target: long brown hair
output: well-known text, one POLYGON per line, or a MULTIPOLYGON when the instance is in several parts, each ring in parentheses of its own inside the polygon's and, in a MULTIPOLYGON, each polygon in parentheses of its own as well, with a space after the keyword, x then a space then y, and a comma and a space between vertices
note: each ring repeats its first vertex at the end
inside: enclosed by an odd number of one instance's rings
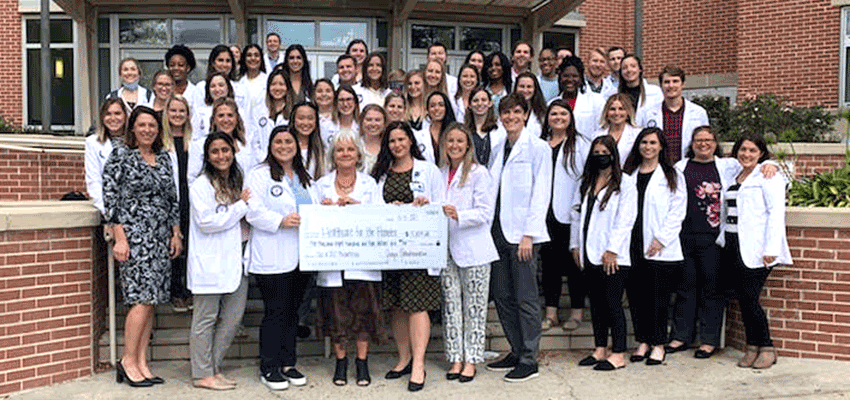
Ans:
POLYGON ((233 109, 237 119, 237 123, 232 134, 239 144, 246 145, 246 141, 244 124, 239 111, 237 104, 234 99, 227 97, 221 98, 214 101, 212 107, 212 111, 210 119, 209 130, 213 132, 220 129, 215 124, 215 115, 218 108, 222 106, 227 106, 233 109))
MULTIPOLYGON (((464 116, 464 124, 473 132, 477 132, 477 127, 475 122, 474 113, 471 108, 472 99, 480 92, 485 93, 490 101, 492 101, 492 95, 482 86, 478 86, 472 89, 469 95, 470 108, 468 106, 464 116)), ((482 131, 489 132, 496 129, 498 126, 497 120, 495 114, 494 107, 489 107, 485 120, 482 126, 482 131)))
POLYGON ((309 186, 311 178, 304 165, 300 150, 298 135, 290 131, 284 126, 278 126, 273 129, 269 137, 267 154, 263 162, 269 166, 271 178, 275 181, 281 182, 284 175, 284 171, 283 167, 274 156, 272 152, 272 144, 275 138, 279 134, 288 134, 292 136, 294 140, 296 149, 292 163, 292 168, 294 173, 299 179, 302 185, 305 189, 309 186))
POLYGON ((542 130, 541 139, 548 141, 552 134, 552 130, 549 121, 549 115, 555 106, 561 107, 567 110, 570 117, 570 121, 566 131, 565 138, 562 147, 564 155, 563 161, 565 167, 571 167, 574 173, 576 171, 575 152, 578 133, 575 126, 575 120, 573 112, 567 101, 557 97, 549 106, 546 112, 546 117, 542 126, 542 130))
POLYGON ((101 126, 101 129, 97 131, 98 142, 102 144, 106 142, 107 139, 112 137, 107 130, 107 128, 103 122, 110 106, 114 104, 119 105, 124 116, 124 123, 118 136, 116 137, 123 137, 128 129, 127 124, 129 117, 127 110, 122 99, 116 97, 105 100, 100 109, 99 117, 101 126))
POLYGON ((585 198, 589 191, 593 189, 600 174, 600 170, 596 168, 590 160, 593 155, 593 151, 597 144, 601 144, 607 148, 613 161, 610 167, 612 171, 608 182, 605 186, 606 192, 599 204, 599 210, 603 212, 609 199, 614 192, 620 192, 620 186, 622 178, 622 172, 619 163, 619 154, 617 150, 617 145, 614 140, 610 135, 604 135, 596 138, 592 141, 583 173, 581 178, 580 193, 582 198, 585 198))
POLYGON ((638 135, 628 156, 623 166, 623 171, 628 174, 631 174, 638 169, 643 160, 643 156, 640 153, 639 147, 643 138, 653 134, 657 137, 661 147, 661 150, 658 155, 658 162, 666 178, 670 191, 673 192, 677 189, 677 179, 676 172, 667 156, 668 144, 664 133, 660 128, 654 127, 649 127, 643 129, 638 135))

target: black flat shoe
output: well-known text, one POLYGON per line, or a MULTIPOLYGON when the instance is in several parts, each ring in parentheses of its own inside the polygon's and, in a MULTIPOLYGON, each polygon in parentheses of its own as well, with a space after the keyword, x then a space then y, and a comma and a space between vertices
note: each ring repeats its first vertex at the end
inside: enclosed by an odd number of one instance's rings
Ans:
POLYGON ((403 369, 399 371, 391 370, 385 375, 385 379, 397 379, 412 372, 412 359, 403 369))
POLYGON ((153 384, 164 384, 165 382, 166 381, 162 378, 158 376, 156 376, 152 378, 146 378, 146 380, 147 380, 153 384))
POLYGON ((664 361, 666 358, 666 353, 662 356, 661 360, 650 358, 652 357, 647 357, 646 361, 646 365, 651 366, 661 365, 664 361))
POLYGON ((629 361, 634 363, 644 361, 648 356, 650 352, 650 350, 648 350, 641 355, 634 354, 630 356, 629 361))
POLYGON ((687 350, 689 346, 688 345, 683 343, 682 345, 675 347, 670 346, 665 344, 664 349, 666 354, 671 354, 682 351, 687 350))
POLYGON ((583 359, 579 361, 578 365, 581 366, 593 366, 603 361, 595 358, 591 355, 592 356, 588 356, 583 359))
POLYGON ((459 379, 461 375, 460 373, 455 373, 447 372, 446 375, 446 379, 449 380, 459 380, 459 379))
POLYGON ((122 383, 126 380, 127 384, 132 387, 149 387, 154 386, 152 382, 146 379, 139 381, 134 381, 130 379, 123 367, 120 360, 116 364, 116 383, 122 383))
POLYGON ((620 366, 616 366, 607 360, 603 360, 596 364, 593 369, 597 371, 612 371, 623 368, 626 366, 624 365, 620 366))
MULTIPOLYGON (((425 382, 425 380, 423 379, 424 380, 420 383, 416 383, 412 381, 408 381, 408 391, 411 392, 415 392, 420 391, 424 388, 425 382)), ((427 378, 427 373, 424 373, 424 378, 427 378)))
POLYGON ((335 371, 332 379, 333 383, 337 386, 343 386, 347 384, 347 371, 348 361, 347 357, 341 359, 337 359, 336 362, 335 371))
POLYGON ((467 375, 460 374, 458 381, 461 383, 467 383, 473 381, 475 377, 475 375, 469 376, 465 376, 467 375))
POLYGON ((371 377, 369 373, 368 364, 368 359, 363 359, 355 358, 356 376, 356 381, 357 385, 363 387, 368 386, 371 382, 371 377))
POLYGON ((707 359, 713 356, 717 350, 716 346, 715 348, 710 351, 706 351, 702 349, 697 349, 694 354, 694 358, 701 359, 707 359))

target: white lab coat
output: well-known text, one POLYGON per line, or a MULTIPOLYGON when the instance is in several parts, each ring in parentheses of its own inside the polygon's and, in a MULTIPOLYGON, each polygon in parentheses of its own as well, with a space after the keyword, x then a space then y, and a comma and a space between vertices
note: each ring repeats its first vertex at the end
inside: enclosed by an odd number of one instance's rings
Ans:
POLYGON ((263 54, 263 60, 265 67, 266 73, 270 73, 273 72, 273 68, 278 65, 284 63, 285 59, 285 51, 280 50, 277 57, 275 66, 272 66, 269 57, 268 53, 263 54))
MULTIPOLYGON (((246 218, 248 222, 252 227, 251 234, 246 250, 247 269, 249 273, 260 274, 278 274, 291 272, 296 268, 299 262, 299 234, 297 228, 280 228, 281 221, 292 212, 297 212, 296 200, 292 191, 284 176, 280 182, 272 180, 269 167, 265 164, 260 164, 248 173, 246 184, 250 191, 252 198, 246 218)), ((314 204, 319 203, 315 185, 311 184, 307 189, 314 204)))
MULTIPOLYGON (((709 125, 708 117, 704 108, 686 99, 683 99, 685 108, 682 123, 681 158, 684 159, 692 140, 693 132, 697 127, 709 125)), ((657 127, 664 130, 663 121, 663 102, 651 107, 643 108, 641 113, 636 115, 637 125, 644 127, 657 127)))
MULTIPOLYGON (((413 161, 412 179, 410 184, 413 191, 414 198, 422 196, 428 199, 430 204, 444 204, 445 188, 440 170, 431 162, 415 159, 413 161)), ((378 193, 383 201, 384 186, 386 181, 386 175, 380 177, 378 184, 378 193)), ((439 276, 442 267, 438 268, 428 269, 428 274, 432 276, 439 276)))
POLYGON ((449 98, 453 98, 457 92, 458 88, 458 78, 450 74, 446 74, 446 83, 447 93, 446 93, 449 98))
POLYGON ((247 97, 247 105, 250 109, 246 109, 246 114, 250 112, 253 113, 256 108, 265 104, 267 88, 267 73, 263 72, 260 72, 256 79, 255 83, 250 83, 248 79, 247 74, 243 76, 238 80, 238 84, 242 87, 247 97))
MULTIPOLYGON (((319 124, 320 134, 322 140, 326 148, 329 148, 334 138, 340 131, 340 125, 329 118, 320 118, 319 124)), ((356 120, 352 121, 351 132, 355 137, 359 137, 359 126, 356 120)))
POLYGON ((529 110, 529 116, 525 124, 525 128, 529 131, 529 133, 539 138, 542 134, 542 123, 533 111, 529 110))
MULTIPOLYGON (((187 181, 190 186, 198 177, 202 173, 204 148, 203 148, 206 138, 202 138, 194 138, 189 146, 189 151, 187 165, 187 172, 188 174, 187 181)), ((238 150, 236 154, 236 161, 245 176, 259 161, 252 145, 253 138, 247 135, 245 146, 237 140, 236 143, 238 150)))
POLYGON ((644 99, 641 101, 639 97, 639 104, 635 106, 635 116, 645 113, 648 109, 653 108, 660 104, 664 99, 663 92, 658 85, 649 84, 644 78, 643 82, 644 90, 644 99))
POLYGON ((265 159, 268 153, 269 141, 270 135, 273 129, 279 126, 285 126, 290 125, 287 117, 282 113, 274 119, 269 118, 269 109, 264 103, 254 108, 250 117, 245 119, 244 123, 247 132, 252 139, 251 145, 258 161, 265 159))
MULTIPOLYGON (((683 174, 675 168, 677 186, 675 191, 671 191, 662 168, 658 166, 652 173, 645 192, 642 213, 643 255, 649 260, 658 261, 683 261, 683 255, 679 235, 687 209, 687 196, 686 183, 683 174), (661 252, 651 257, 646 257, 646 252, 649 248, 653 240, 657 240, 664 246, 661 252)), ((634 174, 633 183, 637 184, 637 169, 634 174)), ((637 194, 637 186, 635 188, 637 194)))
POLYGON ((456 98, 453 96, 449 98, 455 117, 456 121, 463 124, 465 121, 465 117, 466 107, 464 106, 464 102, 462 97, 456 98))
POLYGON ((374 104, 379 106, 383 108, 385 98, 393 91, 387 87, 381 90, 375 90, 371 88, 367 88, 357 85, 359 91, 358 92, 361 98, 360 97, 359 107, 361 111, 369 104, 374 104))
MULTIPOLYGON (((582 196, 578 190, 573 200, 574 206, 571 219, 570 249, 586 250, 589 263, 596 265, 602 265, 602 255, 607 251, 617 254, 617 264, 631 266, 630 253, 631 232, 637 215, 637 199, 636 184, 633 177, 623 173, 619 192, 612 193, 603 211, 599 209, 600 202, 604 197, 608 189, 604 188, 599 192, 591 214, 588 229, 587 238, 584 237, 584 222, 588 211, 587 196, 582 196)), ((584 252, 581 251, 580 266, 584 270, 584 252)))
POLYGON ((490 154, 493 161, 491 172, 494 196, 497 191, 501 197, 501 202, 498 216, 504 236, 509 243, 518 244, 523 236, 530 236, 535 244, 550 241, 545 221, 551 196, 552 168, 551 149, 547 143, 523 129, 513 146, 506 162, 503 163, 506 136, 495 148, 496 152, 490 154))
MULTIPOLYGON (((584 92, 580 91, 578 92, 573 113, 576 129, 579 133, 592 141, 596 137, 592 135, 600 129, 600 120, 605 104, 605 99, 586 88, 584 92)), ((548 102, 549 105, 557 99, 563 99, 563 93, 562 93, 548 102)))
MULTIPOLYGON (((184 99, 188 102, 190 109, 190 116, 193 117, 195 113, 195 110, 199 104, 196 101, 198 97, 204 97, 204 92, 199 93, 197 85, 189 81, 185 90, 182 95, 184 99)), ((194 120, 192 117, 191 121, 193 122, 193 130, 197 129, 194 124, 194 120)), ((203 104, 203 101, 200 103, 203 104)))
MULTIPOLYGON (((382 273, 380 270, 347 270, 342 273, 338 271, 326 271, 318 272, 317 277, 317 285, 321 287, 341 287, 343 284, 343 279, 350 280, 370 281, 374 282, 381 281, 382 273)), ((382 194, 378 192, 378 188, 377 184, 373 178, 367 174, 362 172, 357 172, 355 184, 352 192, 347 196, 353 199, 361 202, 361 204, 384 204, 382 194)), ((319 201, 328 198, 335 202, 341 197, 336 193, 335 182, 337 171, 335 170, 324 176, 315 183, 319 201)))
POLYGON ((431 137, 430 128, 431 124, 430 117, 426 117, 422 120, 421 129, 413 131, 419 150, 425 160, 433 164, 436 164, 436 154, 439 149, 435 149, 431 137))
MULTIPOLYGON (((764 267, 762 256, 773 256, 777 257, 773 264, 791 265, 792 261, 786 237, 785 220, 785 183, 780 173, 769 179, 763 176, 760 169, 762 164, 759 164, 742 183, 738 191, 737 201, 738 217, 738 235, 740 247, 741 257, 747 267, 752 269, 764 267)), ((725 247, 725 236, 727 207, 724 201, 721 213, 721 232, 716 243, 725 247)), ((727 180, 734 183, 736 175, 726 175, 727 180)))
POLYGON ((190 116, 193 130, 193 140, 198 139, 205 139, 209 132, 212 110, 212 106, 202 102, 196 104, 190 116))
POLYGON ((579 189, 581 176, 584 169, 590 146, 590 141, 581 135, 577 135, 573 157, 575 164, 575 169, 573 169, 572 163, 566 162, 563 147, 559 148, 558 156, 555 163, 552 184, 552 206, 555 219, 562 224, 571 224, 570 215, 572 211, 573 201, 575 194, 579 189))
POLYGON ((85 141, 85 151, 84 155, 85 177, 86 189, 89 196, 94 202, 94 206, 100 211, 101 215, 105 215, 103 196, 103 172, 104 166, 113 149, 111 139, 107 138, 104 143, 100 143, 97 133, 87 137, 85 141))
MULTIPOLYGON (((626 123, 625 127, 619 141, 617 143, 617 150, 618 148, 620 166, 622 167, 633 147, 635 140, 642 130, 640 127, 636 127, 626 123)), ((594 138, 607 135, 609 135, 610 127, 608 128, 600 129, 594 133, 594 138)))
POLYGON ((456 264, 460 267, 467 267, 483 265, 499 259, 490 231, 494 214, 495 200, 492 191, 492 186, 489 173, 485 167, 477 164, 470 169, 466 182, 460 187, 461 176, 464 166, 462 162, 458 167, 453 179, 449 183, 449 170, 447 166, 441 169, 444 187, 447 187, 445 199, 446 204, 454 205, 457 209, 458 219, 448 218, 449 251, 456 264))
POLYGON ((190 223, 189 227, 187 267, 187 287, 195 294, 213 294, 232 293, 239 287, 243 273, 242 258, 242 237, 240 220, 247 214, 248 206, 244 201, 240 200, 228 205, 218 203, 215 198, 215 190, 206 175, 202 175, 190 186, 190 223))

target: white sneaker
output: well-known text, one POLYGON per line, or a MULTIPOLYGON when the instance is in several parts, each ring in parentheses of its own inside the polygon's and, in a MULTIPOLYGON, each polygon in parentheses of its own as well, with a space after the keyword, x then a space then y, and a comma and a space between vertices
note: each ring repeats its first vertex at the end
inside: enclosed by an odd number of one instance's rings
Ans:
POLYGON ((279 369, 275 368, 275 369, 267 373, 260 375, 260 381, 271 390, 283 390, 288 389, 289 385, 289 381, 282 375, 279 369))

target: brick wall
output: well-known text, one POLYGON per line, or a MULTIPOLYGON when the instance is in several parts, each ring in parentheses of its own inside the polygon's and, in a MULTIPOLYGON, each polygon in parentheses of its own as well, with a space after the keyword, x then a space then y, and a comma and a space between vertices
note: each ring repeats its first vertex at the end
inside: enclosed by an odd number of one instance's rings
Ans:
POLYGON ((0 395, 90 375, 92 371, 92 240, 93 228, 75 228, 6 232, 0 233, 0 395))
POLYGON ((833 108, 837 107, 840 22, 840 8, 831 6, 829 0, 802 0, 794 1, 751 0, 738 2, 738 60, 739 96, 744 95, 771 92, 788 96, 799 106, 820 105, 833 108))
POLYGON ((630 10, 629 1, 623 0, 585 0, 580 7, 580 13, 586 17, 586 26, 580 30, 579 48, 580 52, 579 56, 585 61, 589 58, 591 50, 598 47, 608 48, 616 45, 631 50, 634 36, 628 33, 633 24, 633 14, 630 10))
MULTIPOLYGON (((775 346, 780 356, 830 359, 850 361, 850 249, 850 229, 796 228, 790 227, 787 232, 794 265, 775 268, 769 277, 762 294, 762 304, 767 314, 775 346)), ((745 346, 744 329, 737 304, 733 302, 727 321, 727 343, 738 348, 745 346)))
POLYGON ((0 60, 0 102, 0 115, 20 126, 22 125, 23 111, 23 88, 22 71, 23 65, 21 48, 22 38, 21 16, 18 10, 19 2, 15 0, 0 0, 0 48, 5 49, 3 56, 0 60))
POLYGON ((789 159, 794 161, 795 167, 795 177, 801 177, 805 176, 810 177, 819 173, 828 172, 844 165, 846 159, 844 154, 805 154, 803 155, 789 156, 789 159))
POLYGON ((650 79, 655 77, 664 65, 676 65, 684 69, 688 75, 731 73, 736 72, 737 40, 738 21, 737 16, 737 0, 718 0, 714 1, 688 0, 677 1, 653 0, 643 0, 643 48, 645 76, 650 79))
POLYGON ((64 154, 60 153, 46 153, 28 152, 0 149, 0 201, 41 200, 58 200, 66 193, 72 191, 80 191, 85 193, 83 153, 64 154))

